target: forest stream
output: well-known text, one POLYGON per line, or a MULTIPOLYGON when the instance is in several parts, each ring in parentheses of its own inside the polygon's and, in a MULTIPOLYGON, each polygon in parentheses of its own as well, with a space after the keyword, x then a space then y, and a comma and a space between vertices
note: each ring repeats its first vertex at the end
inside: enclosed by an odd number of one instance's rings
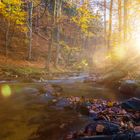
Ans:
POLYGON ((76 111, 67 109, 58 108, 54 106, 50 106, 48 96, 47 98, 46 93, 41 93, 46 91, 41 88, 47 85, 53 85, 52 87, 59 92, 61 97, 72 96, 81 96, 106 99, 121 100, 127 97, 121 96, 120 97, 120 93, 111 89, 104 87, 95 83, 87 83, 83 81, 90 75, 86 74, 80 74, 80 75, 65 77, 65 76, 58 79, 52 80, 48 80, 45 82, 27 83, 9 82, 11 83, 3 82, 0 85, 1 89, 0 104, 0 113, 1 111, 0 120, 0 140, 61 140, 66 133, 73 130, 77 129, 85 125, 89 121, 83 116, 79 115, 76 111))

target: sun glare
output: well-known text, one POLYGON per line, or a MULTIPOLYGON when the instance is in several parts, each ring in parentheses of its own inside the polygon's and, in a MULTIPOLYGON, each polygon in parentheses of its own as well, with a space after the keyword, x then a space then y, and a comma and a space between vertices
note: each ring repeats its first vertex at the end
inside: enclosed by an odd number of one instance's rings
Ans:
POLYGON ((126 53, 126 51, 124 47, 115 47, 114 50, 114 54, 117 60, 118 59, 123 59, 125 57, 126 53))
POLYGON ((9 85, 3 85, 1 89, 1 92, 4 97, 9 97, 11 94, 11 89, 9 85))

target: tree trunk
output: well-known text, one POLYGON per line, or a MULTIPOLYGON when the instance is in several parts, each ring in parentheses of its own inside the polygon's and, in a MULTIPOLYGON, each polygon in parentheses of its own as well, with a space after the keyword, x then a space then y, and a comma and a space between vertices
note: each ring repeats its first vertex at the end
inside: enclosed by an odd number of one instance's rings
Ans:
POLYGON ((128 24, 128 0, 124 0, 124 42, 126 42, 127 38, 128 24))
POLYGON ((106 48, 106 34, 107 36, 106 29, 106 0, 104 0, 104 43, 106 48))
POLYGON ((122 41, 122 0, 118 0, 118 16, 119 26, 118 24, 119 28, 118 27, 119 30, 119 43, 123 42, 122 41))
POLYGON ((7 57, 8 53, 9 42, 9 38, 10 26, 10 21, 8 21, 7 26, 5 40, 5 54, 7 57))
POLYGON ((60 39, 60 25, 57 25, 57 41, 56 54, 55 66, 57 67, 58 63, 59 63, 59 59, 60 47, 59 43, 60 39))
POLYGON ((110 45, 111 41, 112 29, 112 16, 113 4, 113 0, 111 0, 110 4, 110 8, 109 21, 109 28, 108 41, 108 48, 109 50, 111 46, 110 45))
POLYGON ((59 41, 60 43, 60 38, 61 24, 60 25, 59 21, 61 17, 61 14, 62 10, 61 12, 62 8, 61 10, 62 4, 62 0, 58 0, 56 6, 57 4, 56 8, 57 6, 57 12, 56 10, 57 13, 56 14, 57 18, 56 16, 57 22, 57 42, 56 55, 55 64, 56 68, 59 62, 60 48, 59 41))
POLYGON ((40 6, 36 7, 36 13, 37 13, 36 17, 35 26, 35 30, 37 34, 36 43, 37 46, 39 46, 39 36, 38 36, 40 32, 40 27, 39 29, 40 25, 40 6))
POLYGON ((54 7, 53 12, 54 24, 56 19, 57 6, 57 0, 54 0, 54 7))
POLYGON ((31 60, 32 56, 32 22, 33 8, 33 2, 28 2, 29 14, 29 20, 28 18, 29 26, 29 48, 28 55, 28 59, 31 60))
POLYGON ((51 34, 49 44, 48 50, 47 63, 46 67, 48 71, 49 72, 50 72, 50 68, 51 58, 52 51, 53 37, 53 30, 51 30, 51 34))

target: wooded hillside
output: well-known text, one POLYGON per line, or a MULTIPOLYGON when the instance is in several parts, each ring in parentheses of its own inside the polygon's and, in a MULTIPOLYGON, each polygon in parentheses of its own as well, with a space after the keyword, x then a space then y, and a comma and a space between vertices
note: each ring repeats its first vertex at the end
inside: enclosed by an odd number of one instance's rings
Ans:
POLYGON ((115 56, 115 59, 121 57, 124 47, 120 46, 126 46, 130 39, 133 35, 131 32, 134 30, 132 26, 133 25, 132 21, 134 14, 138 14, 139 10, 138 6, 139 4, 139 0, 132 1, 120 0, 109 0, 111 1, 103 0, 92 0, 94 1, 88 0, 30 0, 26 1, 22 0, 0 0, 0 52, 2 63, 12 63, 13 59, 17 61, 13 63, 19 64, 23 66, 29 65, 37 67, 50 69, 50 67, 56 68, 60 67, 63 69, 86 69, 90 66, 91 67, 96 66, 97 59, 100 59, 106 62, 106 58, 111 58, 115 56), (115 49, 115 55, 114 52, 114 47, 115 49))

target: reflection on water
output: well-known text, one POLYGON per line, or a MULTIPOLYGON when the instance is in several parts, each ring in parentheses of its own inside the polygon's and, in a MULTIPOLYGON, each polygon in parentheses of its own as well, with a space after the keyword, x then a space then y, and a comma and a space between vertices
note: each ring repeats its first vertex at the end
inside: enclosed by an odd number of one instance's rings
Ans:
POLYGON ((43 102, 39 96, 35 96, 31 94, 21 93, 23 94, 12 94, 10 97, 6 98, 1 97, 0 100, 0 140, 54 140, 58 139, 64 135, 65 133, 69 131, 70 127, 74 127, 74 124, 79 125, 78 123, 82 123, 83 121, 79 119, 77 115, 74 111, 70 110, 58 110, 54 108, 49 107, 47 103, 43 102))
POLYGON ((74 84, 64 84, 60 85, 63 87, 63 94, 66 96, 81 96, 90 97, 97 98, 106 99, 121 100, 126 98, 128 97, 123 96, 118 92, 112 89, 106 88, 103 86, 96 85, 92 84, 84 83, 76 83, 74 84))
MULTIPOLYGON (((27 93, 27 91, 30 91, 30 86, 37 86, 35 85, 19 84, 14 84, 12 85, 1 85, 1 92, 0 101, 0 140, 59 140, 65 133, 71 129, 73 129, 78 126, 85 124, 85 121, 81 118, 78 117, 77 113, 71 110, 59 110, 55 108, 51 108, 48 104, 48 101, 44 94, 43 101, 41 96, 38 94, 31 94, 34 92, 27 93), (3 98, 6 96, 8 98, 3 98), (26 86, 26 91, 25 89, 26 86)), ((113 90, 92 84, 85 83, 79 82, 78 83, 68 82, 64 83, 65 79, 64 81, 58 82, 58 86, 61 86, 63 90, 62 91, 62 96, 82 96, 98 98, 104 98, 109 99, 107 98, 116 99, 122 99, 122 97, 119 93, 115 93, 113 90)), ((79 77, 78 81, 84 79, 83 78, 81 79, 79 77)), ((76 78, 71 78, 70 82, 71 80, 72 81, 76 78)), ((36 90, 35 93, 37 92, 36 90)), ((77 78, 76 81, 77 82, 77 78)))

